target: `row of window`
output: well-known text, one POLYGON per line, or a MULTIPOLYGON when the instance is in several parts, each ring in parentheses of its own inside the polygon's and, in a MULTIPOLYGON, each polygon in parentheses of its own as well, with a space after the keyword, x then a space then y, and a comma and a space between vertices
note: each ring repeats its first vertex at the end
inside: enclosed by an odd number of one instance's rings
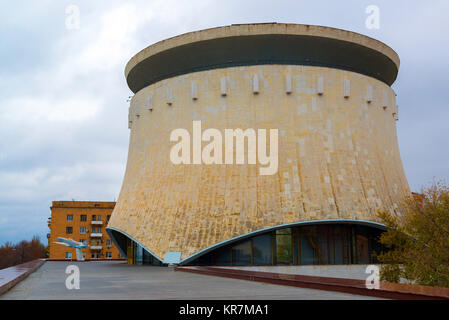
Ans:
MULTIPOLYGON (((93 215, 91 216, 92 220, 90 221, 102 221, 102 216, 100 215, 93 215)), ((69 222, 73 221, 73 214, 67 214, 66 216, 66 220, 69 222)), ((80 215, 80 221, 87 221, 87 215, 80 215)), ((111 215, 107 215, 107 218, 106 222, 109 222, 111 215)))
MULTIPOLYGON (((91 246, 97 246, 102 245, 103 242, 104 244, 104 240, 100 239, 95 239, 97 240, 91 240, 90 243, 91 246)), ((112 240, 108 239, 106 241, 106 245, 107 247, 111 247, 112 245, 112 240)), ((84 245, 88 245, 88 241, 84 239, 80 239, 79 242, 83 243, 84 245)))
MULTIPOLYGON (((220 247, 191 261, 188 265, 216 265, 227 266, 234 265, 238 266, 263 265, 329 265, 352 264, 363 264, 378 263, 377 256, 383 249, 378 240, 382 231, 375 228, 357 225, 333 224, 323 225, 302 226, 280 229, 255 236, 220 247)), ((137 243, 127 237, 127 258, 128 264, 160 264, 158 260, 150 254, 137 243)))
POLYGON ((273 231, 244 240, 224 246, 200 257, 189 264, 196 265, 289 265, 340 264, 362 264, 377 263, 377 255, 381 249, 378 239, 381 233, 378 229, 360 226, 340 225, 317 225, 313 226, 305 226, 281 229, 273 231))
MULTIPOLYGON (((99 226, 97 227, 93 226, 92 229, 91 233, 101 233, 101 227, 99 226)), ((80 234, 84 234, 89 232, 89 231, 86 226, 82 226, 81 228, 80 226, 80 234)), ((66 228, 66 233, 68 234, 72 234, 73 232, 73 227, 69 226, 67 227, 66 228)))
MULTIPOLYGON (((90 258, 93 259, 98 259, 102 258, 103 254, 103 252, 92 252, 90 258)), ((72 252, 65 252, 65 259, 72 259, 72 252)), ((112 252, 106 252, 106 253, 105 257, 108 259, 112 258, 112 252)), ((85 258, 85 252, 83 252, 83 258, 85 258)))

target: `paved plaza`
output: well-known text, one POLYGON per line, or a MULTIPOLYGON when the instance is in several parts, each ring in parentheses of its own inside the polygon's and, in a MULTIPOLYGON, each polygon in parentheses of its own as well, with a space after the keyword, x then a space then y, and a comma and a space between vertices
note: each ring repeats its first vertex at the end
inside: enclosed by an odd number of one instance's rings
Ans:
POLYGON ((242 280, 218 277, 175 271, 171 268, 161 267, 128 265, 121 261, 81 262, 48 261, 36 271, 9 291, 2 295, 0 299, 141 299, 227 299, 234 300, 257 299, 371 299, 374 298, 342 293, 269 284, 242 280), (80 289, 68 290, 65 285, 67 276, 65 272, 66 267, 71 264, 78 265, 80 272, 80 289))

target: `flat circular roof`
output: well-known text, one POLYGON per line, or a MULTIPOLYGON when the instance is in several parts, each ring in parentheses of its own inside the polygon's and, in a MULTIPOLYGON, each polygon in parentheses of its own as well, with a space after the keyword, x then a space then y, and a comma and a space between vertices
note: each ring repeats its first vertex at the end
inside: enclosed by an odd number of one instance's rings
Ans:
POLYGON ((379 41, 357 33, 328 27, 294 24, 269 23, 243 24, 220 27, 191 32, 161 41, 147 47, 134 56, 126 65, 125 74, 129 88, 135 93, 147 86, 159 81, 172 77, 193 72, 227 67, 272 64, 321 66, 355 72, 375 78, 389 85, 393 84, 397 76, 400 63, 399 57, 390 47, 379 41))

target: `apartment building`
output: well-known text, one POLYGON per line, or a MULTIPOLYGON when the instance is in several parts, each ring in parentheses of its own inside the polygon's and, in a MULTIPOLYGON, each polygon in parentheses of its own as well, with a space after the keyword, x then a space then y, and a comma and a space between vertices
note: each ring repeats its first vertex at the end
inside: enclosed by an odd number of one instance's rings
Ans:
POLYGON ((89 245, 87 249, 82 249, 85 260, 114 259, 121 259, 119 251, 114 244, 105 230, 116 202, 78 201, 52 201, 51 214, 48 225, 50 229, 48 236, 50 259, 59 260, 63 259, 72 260, 76 259, 75 249, 64 246, 56 243, 59 237, 69 238, 89 245))

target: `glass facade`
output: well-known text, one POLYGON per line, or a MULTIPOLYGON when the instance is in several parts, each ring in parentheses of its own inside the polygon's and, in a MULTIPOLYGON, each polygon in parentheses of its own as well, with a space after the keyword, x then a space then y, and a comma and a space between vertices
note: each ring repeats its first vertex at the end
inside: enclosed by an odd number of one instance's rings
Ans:
POLYGON ((163 264, 159 260, 155 258, 149 253, 139 244, 129 239, 126 239, 126 252, 127 264, 146 265, 154 265, 159 266, 163 264))
POLYGON ((328 265, 355 264, 363 264, 378 263, 376 256, 382 249, 377 239, 383 231, 375 228, 359 225, 339 224, 301 226, 279 229, 229 244, 212 251, 192 261, 187 265, 219 265, 223 266, 260 265, 328 265))
MULTIPOLYGON (((274 230, 234 242, 211 251, 191 261, 187 265, 249 266, 253 265, 257 266, 276 265, 331 265, 354 264, 365 264, 378 263, 376 256, 382 249, 377 239, 383 231, 379 229, 367 226, 346 224, 315 224, 317 225, 298 226, 274 230)), ((154 257, 136 242, 126 238, 127 264, 150 265, 163 265, 160 261, 154 257)))

